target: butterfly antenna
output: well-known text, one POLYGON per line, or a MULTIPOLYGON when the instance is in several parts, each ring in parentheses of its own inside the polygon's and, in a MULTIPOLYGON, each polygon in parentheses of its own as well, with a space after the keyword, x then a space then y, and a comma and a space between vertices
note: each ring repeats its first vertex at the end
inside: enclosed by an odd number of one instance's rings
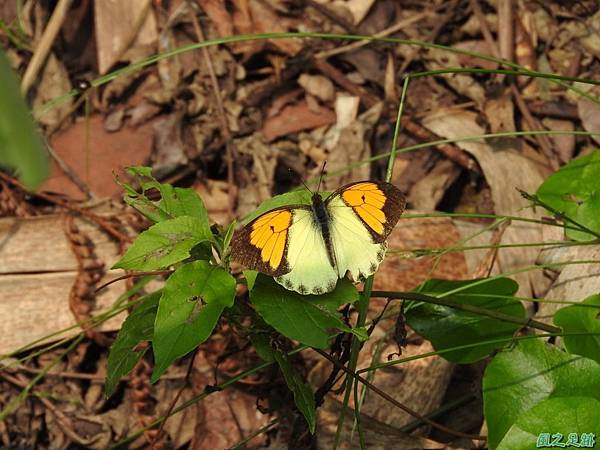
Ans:
POLYGON ((325 160, 322 167, 321 172, 317 189, 317 192, 320 192, 320 187, 322 182, 325 169, 326 163, 327 161, 325 160))

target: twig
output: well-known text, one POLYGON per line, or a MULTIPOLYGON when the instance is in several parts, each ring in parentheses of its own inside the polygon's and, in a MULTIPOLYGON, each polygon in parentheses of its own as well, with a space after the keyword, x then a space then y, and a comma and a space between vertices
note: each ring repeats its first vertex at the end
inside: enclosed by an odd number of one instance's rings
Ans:
POLYGON ((511 62, 513 60, 514 52, 514 27, 513 6, 514 0, 499 0, 497 5, 498 19, 498 44, 500 57, 511 62))
MULTIPOLYGON (((433 147, 445 156, 460 166, 475 173, 480 174, 482 173, 480 168, 476 161, 465 152, 456 146, 451 144, 441 144, 433 147)), ((407 117, 402 117, 402 125, 403 129, 418 138, 424 141, 430 141, 440 139, 436 135, 407 117)))
MULTIPOLYGON (((516 85, 512 82, 511 89, 517 105, 523 117, 532 131, 540 131, 544 129, 539 123, 537 119, 533 117, 516 85)), ((546 157, 552 169, 557 170, 560 166, 556 153, 553 151, 551 142, 547 136, 540 135, 536 135, 535 138, 540 146, 541 151, 546 157)))
POLYGON ((351 371, 342 364, 322 350, 315 348, 312 349, 331 362, 337 367, 345 372, 349 376, 362 383, 368 388, 398 408, 404 411, 417 419, 422 421, 435 428, 446 433, 459 437, 475 440, 487 440, 487 437, 478 435, 473 435, 453 430, 433 421, 430 419, 421 415, 408 407, 400 403, 388 394, 371 383, 361 376, 351 371))
MULTIPOLYGON (((447 11, 442 20, 439 21, 434 28, 429 34, 426 40, 433 43, 441 31, 453 15, 457 0, 453 0, 448 6, 447 11)), ((398 74, 403 74, 421 49, 417 48, 411 48, 408 54, 405 59, 402 63, 398 70, 398 74)))
POLYGON ((183 384, 176 394, 167 411, 164 415, 165 418, 161 422, 157 432, 154 437, 154 438, 150 444, 149 450, 154 450, 155 446, 159 441, 159 439, 163 431, 165 425, 168 419, 171 415, 183 391, 187 385, 192 371, 197 352, 199 351, 197 346, 190 359, 185 379, 183 384))
POLYGON ((497 311, 468 304, 463 304, 415 292, 376 291, 372 291, 370 296, 396 299, 400 299, 418 301, 445 306, 456 309, 476 314, 482 315, 506 322, 518 324, 522 326, 529 326, 551 333, 559 333, 561 329, 538 321, 502 313, 497 311))
POLYGON ((474 14, 479 22, 481 31, 485 41, 488 45, 489 49, 492 53, 495 58, 500 58, 500 53, 496 43, 492 35, 486 20, 485 16, 482 11, 480 6, 478 0, 469 0, 469 4, 470 4, 474 14))
POLYGON ((309 6, 313 8, 326 17, 343 28, 351 34, 357 35, 361 34, 357 27, 353 24, 349 22, 343 17, 334 12, 326 6, 314 0, 304 0, 305 5, 309 6))
POLYGON ((48 152, 57 164, 60 170, 85 194, 87 199, 93 198, 93 195, 86 183, 78 176, 76 172, 72 170, 70 166, 56 153, 50 144, 46 141, 46 147, 48 152))
MULTIPOLYGON (((487 22, 479 5, 478 0, 469 0, 472 8, 479 22, 482 33, 487 44, 495 57, 500 58, 500 51, 489 29, 487 22)), ((538 131, 543 129, 537 120, 532 116, 519 91, 515 84, 511 82, 511 91, 515 99, 517 106, 531 130, 538 131)), ((551 166, 555 171, 559 166, 558 160, 552 149, 552 145, 549 139, 545 136, 539 135, 535 137, 539 145, 542 152, 546 157, 551 166)), ((508 14, 505 10, 504 14, 508 14)))
POLYGON ((315 67, 322 72, 322 73, 330 78, 337 84, 352 94, 359 97, 366 108, 370 108, 381 100, 377 97, 371 94, 361 87, 352 82, 339 70, 325 60, 323 59, 316 59, 314 62, 315 67))
MULTIPOLYGON (((373 35, 374 38, 379 38, 388 36, 431 15, 430 11, 419 13, 408 18, 401 20, 395 24, 373 35)), ((349 44, 331 49, 318 52, 313 56, 317 59, 324 59, 343 53, 355 50, 370 44, 370 41, 357 41, 349 44)))
POLYGON ((109 234, 120 241, 127 242, 131 242, 132 238, 120 232, 103 218, 85 209, 73 205, 65 201, 53 197, 42 192, 30 192, 17 180, 0 171, 0 178, 30 194, 31 195, 47 201, 53 204, 82 215, 95 222, 109 234))
POLYGON ((72 2, 72 0, 59 0, 45 29, 42 35, 39 43, 23 76, 21 84, 21 93, 26 96, 45 61, 50 51, 52 45, 65 19, 72 2))
POLYGON ((494 231, 490 241, 490 247, 484 258, 482 260, 477 268, 472 275, 471 279, 476 279, 484 277, 489 277, 494 266, 499 248, 498 246, 500 243, 506 229, 512 221, 503 219, 494 231))
MULTIPOLYGON (((227 119, 221 95, 219 83, 215 73, 213 64, 207 47, 202 47, 201 50, 206 63, 217 105, 218 116, 221 123, 221 130, 225 138, 227 171, 228 191, 228 196, 229 200, 228 207, 228 214, 230 219, 232 219, 235 200, 234 181, 234 157, 236 153, 231 133, 228 126, 227 119)), ((195 14, 193 13, 190 15, 197 38, 199 42, 203 42, 205 39, 202 29, 195 14)), ((192 3, 188 0, 188 5, 193 9, 192 3)))
POLYGON ((166 275, 171 274, 174 270, 159 270, 157 271, 138 272, 132 273, 128 273, 111 280, 110 280, 103 284, 98 287, 95 291, 95 294, 110 285, 121 280, 133 278, 146 276, 153 275, 166 275))

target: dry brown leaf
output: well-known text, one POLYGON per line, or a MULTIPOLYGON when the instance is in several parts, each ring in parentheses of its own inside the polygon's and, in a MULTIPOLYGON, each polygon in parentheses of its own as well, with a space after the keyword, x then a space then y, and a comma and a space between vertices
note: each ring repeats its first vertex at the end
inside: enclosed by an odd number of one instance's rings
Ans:
MULTIPOLYGON (((582 301, 589 296, 600 293, 600 266, 596 264, 575 264, 564 266, 548 292, 544 297, 548 299, 555 300, 582 301)), ((600 245, 585 245, 583 246, 572 246, 560 249, 544 250, 540 256, 539 263, 544 264, 562 262, 600 260, 600 245)), ((562 304, 540 303, 536 318, 547 323, 551 323, 555 312, 566 305, 562 304)))
MULTIPOLYGON (((39 83, 35 87, 35 96, 33 102, 33 109, 38 108, 48 102, 68 93, 71 89, 71 84, 69 80, 69 76, 62 62, 58 60, 54 53, 50 53, 42 70, 39 83)), ((51 127, 58 125, 66 116, 69 112, 72 104, 72 99, 50 109, 42 115, 38 116, 37 119, 41 124, 51 127)))
POLYGON ((139 15, 143 13, 150 0, 133 0, 122 2, 114 1, 98 1, 94 2, 95 31, 99 72, 105 73, 117 62, 123 51, 127 50, 127 46, 134 37, 131 47, 153 45, 157 42, 157 26, 152 7, 147 12, 147 16, 136 35, 132 37, 132 32, 136 31, 135 26, 139 19, 139 15))
MULTIPOLYGON (((527 144, 520 140, 513 140, 510 147, 504 141, 502 149, 484 142, 456 142, 458 146, 472 154, 480 164, 490 188, 496 214, 515 215, 536 219, 536 214, 528 207, 527 201, 522 198, 516 188, 532 193, 536 191, 543 179, 536 165, 528 157, 524 157, 518 146, 525 148, 527 144)), ((445 138, 456 138, 482 134, 486 131, 477 123, 477 114, 465 110, 461 111, 439 111, 423 119, 423 125, 438 135, 445 138)), ((538 252, 537 248, 501 248, 498 253, 498 269, 505 272, 531 265, 535 262, 538 252)), ((538 242, 541 240, 541 226, 535 223, 515 222, 504 232, 502 244, 512 244, 538 242)), ((532 292, 531 286, 540 286, 544 284, 542 275, 536 271, 514 275, 520 286, 520 295, 531 296, 532 292)))
POLYGON ((330 101, 334 99, 335 95, 335 89, 333 84, 330 79, 321 75, 315 75, 301 74, 298 80, 298 84, 303 87, 305 91, 323 101, 330 101))
MULTIPOLYGON (((116 183, 112 182, 114 170, 124 167, 143 164, 150 156, 153 131, 150 122, 141 126, 135 130, 127 127, 113 133, 107 132, 104 127, 103 118, 99 115, 93 115, 88 119, 75 123, 63 132, 53 135, 50 142, 55 151, 80 177, 90 188, 92 192, 100 196, 109 196, 119 194, 123 191, 116 183), (89 141, 87 134, 89 130, 89 141)), ((79 199, 83 195, 75 185, 53 164, 51 174, 42 186, 42 189, 60 193, 79 199)))
MULTIPOLYGON (((580 119, 585 130, 589 132, 593 132, 597 133, 600 132, 600 105, 585 98, 580 98, 577 102, 577 107, 580 119)), ((600 136, 596 135, 591 137, 596 143, 600 144, 600 136)))
MULTIPOLYGON (((573 157, 576 147, 576 139, 574 135, 570 134, 566 134, 562 135, 554 135, 549 137, 553 141, 553 145, 559 156, 560 160, 564 163, 569 162, 573 157)), ((574 131, 575 127, 572 121, 556 119, 546 117, 542 119, 542 123, 546 129, 550 130, 565 131, 574 131)))
POLYGON ((317 114, 311 109, 305 100, 293 105, 289 105, 282 109, 278 115, 266 119, 262 131, 267 142, 270 142, 280 137, 303 130, 307 130, 335 123, 336 117, 333 111, 322 106, 317 114))
POLYGON ((153 126, 154 133, 153 148, 153 173, 155 177, 160 178, 174 171, 176 168, 186 164, 188 160, 182 138, 182 113, 175 113, 155 122, 153 126))
POLYGON ((460 168, 450 160, 445 159, 439 161, 429 173, 418 180, 412 187, 408 196, 408 201, 414 207, 426 211, 434 211, 436 207, 445 194, 447 190, 457 178, 461 172, 460 168))
MULTIPOLYGON (((324 189, 333 190, 348 182, 369 179, 369 166, 365 164, 353 168, 355 163, 368 159, 371 155, 371 149, 369 143, 373 128, 381 116, 383 105, 380 101, 345 127, 336 126, 331 128, 324 137, 324 147, 329 151, 328 162, 330 169, 352 168, 340 175, 328 177, 323 183, 324 189)), ((340 110, 336 106, 336 111, 340 110)))

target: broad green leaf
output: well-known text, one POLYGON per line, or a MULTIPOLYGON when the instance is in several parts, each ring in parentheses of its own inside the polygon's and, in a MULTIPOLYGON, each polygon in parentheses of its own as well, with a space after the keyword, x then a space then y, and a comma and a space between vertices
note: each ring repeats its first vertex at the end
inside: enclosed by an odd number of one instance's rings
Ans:
POLYGON ((337 308, 346 303, 352 303, 358 300, 358 292, 352 283, 346 279, 341 279, 334 291, 321 295, 301 295, 295 292, 287 290, 275 282, 272 278, 259 274, 250 293, 250 298, 257 311, 266 322, 282 334, 291 339, 297 340, 307 345, 318 348, 326 348, 330 337, 329 330, 334 329, 350 332, 355 332, 341 321, 337 308))
MULTIPOLYGON (((445 306, 418 302, 412 302, 405 310, 407 322, 416 332, 432 342, 435 350, 443 350, 453 347, 506 337, 510 338, 521 325, 474 313, 468 312, 445 306)), ((525 310, 519 301, 510 297, 514 295, 518 288, 517 283, 507 278, 498 278, 485 283, 466 288, 460 292, 443 298, 458 304, 468 304, 520 318, 525 318, 525 310), (486 297, 488 295, 504 295, 510 298, 486 297)), ((458 363, 470 363, 485 358, 494 350, 506 344, 488 344, 467 349, 448 352, 441 355, 450 361, 458 363)), ((419 292, 434 296, 471 284, 474 280, 466 281, 429 280, 420 287, 419 292)))
MULTIPOLYGON (((243 223, 244 225, 250 222, 262 214, 276 208, 291 205, 310 205, 312 196, 311 192, 306 189, 301 189, 293 191, 287 193, 275 196, 264 201, 254 211, 244 218, 243 223)), ((324 199, 330 194, 327 192, 320 192, 320 194, 324 199)))
MULTIPOLYGON (((538 189, 537 195, 540 200, 593 231, 600 234, 600 183, 600 151, 596 150, 585 156, 573 160, 548 177, 538 189)), ((567 235, 571 239, 582 241, 596 239, 596 237, 586 232, 570 229, 566 229, 567 235)))
POLYGON ((106 396, 109 397, 113 394, 120 378, 128 374, 142 357, 146 351, 148 347, 138 351, 134 350, 137 345, 142 342, 152 340, 155 319, 161 292, 157 291, 144 297, 127 318, 124 322, 114 342, 111 347, 107 363, 107 371, 105 388, 106 396))
POLYGON ((483 382, 484 413, 488 426, 488 444, 491 449, 495 449, 510 428, 522 414, 543 401, 552 398, 580 396, 594 398, 600 401, 600 364, 590 359, 564 352, 538 339, 519 340, 515 346, 496 355, 485 371, 483 382))
POLYGON ((127 169, 129 174, 137 178, 142 188, 142 192, 138 193, 133 187, 126 183, 118 183, 126 190, 125 200, 128 204, 136 209, 151 220, 157 222, 183 216, 188 216, 195 217, 201 221, 206 228, 210 228, 207 211, 201 199, 193 189, 189 188, 182 188, 174 187, 168 184, 162 184, 152 177, 150 167, 134 166, 127 169), (155 189, 159 191, 162 199, 158 202, 153 202, 146 197, 146 190, 155 189))
POLYGON ((244 276, 246 280, 248 289, 251 290, 253 289, 254 285, 255 282, 259 272, 249 269, 244 269, 243 272, 244 276))
POLYGON ((188 353, 209 337, 224 309, 233 305, 235 294, 235 279, 226 271, 205 261, 196 261, 180 266, 166 281, 160 301, 154 327, 153 348, 155 359, 155 366, 151 382, 155 382, 175 359, 188 353))
MULTIPOLYGON (((582 333, 587 332, 596 334, 572 336, 565 336, 563 337, 566 348, 569 352, 581 355, 595 360, 600 363, 600 309, 595 307, 574 305, 565 307, 557 311, 554 317, 554 323, 562 328, 565 333, 582 333)), ((600 307, 600 295, 594 295, 586 299, 581 303, 584 305, 595 305, 600 307)))
POLYGON ((269 334, 265 333, 251 333, 249 336, 252 344, 256 352, 260 358, 267 362, 273 362, 275 361, 273 353, 275 353, 271 347, 269 334))
POLYGON ((597 399, 590 397, 574 397, 553 398, 543 401, 521 415, 511 427, 498 446, 497 450, 527 450, 536 448, 555 439, 564 444, 570 443, 567 447, 576 447, 586 439, 583 435, 593 433, 598 437, 600 430, 600 403, 597 399))
POLYGON ((25 102, 20 93, 19 83, 4 53, 0 47, 0 166, 7 166, 15 170, 17 174, 27 188, 33 190, 47 178, 49 170, 48 157, 31 115, 25 102))
POLYGON ((200 242, 209 241, 212 237, 210 230, 206 228, 204 223, 196 217, 182 216, 155 224, 139 235, 125 254, 112 268, 117 268, 137 270, 152 270, 164 268, 183 260, 190 256, 190 250, 200 242))
POLYGON ((286 354, 279 351, 274 351, 273 355, 281 370, 288 387, 292 392, 294 397, 294 401, 298 409, 304 416, 308 424, 310 432, 314 434, 316 426, 316 412, 314 394, 309 384, 305 382, 302 378, 293 368, 286 354))

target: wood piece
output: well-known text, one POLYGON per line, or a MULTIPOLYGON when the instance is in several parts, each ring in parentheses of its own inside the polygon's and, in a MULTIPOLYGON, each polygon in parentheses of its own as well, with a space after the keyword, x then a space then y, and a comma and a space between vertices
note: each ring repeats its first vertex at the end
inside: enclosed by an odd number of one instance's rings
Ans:
MULTIPOLYGON (((38 339, 74 325, 76 321, 69 308, 69 296, 77 275, 77 261, 64 233, 62 223, 63 217, 56 215, 27 218, 0 218, 0 319, 0 332, 2 336, 0 343, 0 354, 10 353, 38 339)), ((75 218, 78 227, 90 237, 95 245, 94 251, 107 268, 111 266, 119 259, 117 244, 93 223, 82 218, 75 218)), ((98 294, 92 316, 108 309, 125 290, 125 283, 115 283, 98 294)), ((100 331, 118 330, 124 317, 123 313, 102 324, 100 331)), ((104 283, 122 274, 121 270, 108 271, 99 284, 104 283)), ((46 343, 81 332, 78 326, 68 332, 44 341, 46 343)))

